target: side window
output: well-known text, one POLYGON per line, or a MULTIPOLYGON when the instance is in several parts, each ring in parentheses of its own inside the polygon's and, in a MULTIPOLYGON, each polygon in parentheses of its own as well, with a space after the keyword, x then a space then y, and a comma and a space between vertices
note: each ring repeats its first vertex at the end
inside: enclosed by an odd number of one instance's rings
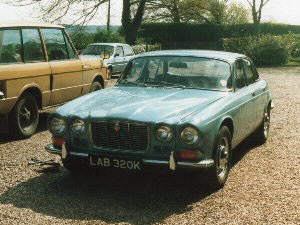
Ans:
POLYGON ((0 63, 2 64, 13 63, 21 63, 22 61, 21 35, 20 30, 0 30, 0 63))
POLYGON ((245 86, 246 85, 245 83, 245 79, 243 67, 243 62, 242 60, 238 60, 237 62, 236 60, 235 67, 235 72, 236 78, 235 80, 236 88, 239 89, 245 86))
POLYGON ((243 61, 245 72, 247 84, 249 85, 253 83, 254 83, 255 79, 254 78, 254 74, 252 69, 253 69, 252 65, 250 61, 246 59, 243 60, 243 61))
POLYGON ((57 60, 64 60, 68 59, 67 49, 64 37, 61 29, 42 29, 42 31, 46 45, 49 58, 50 61, 57 60))
POLYGON ((66 42, 68 52, 70 60, 71 59, 77 59, 77 55, 76 55, 74 50, 67 36, 67 35, 64 34, 66 42))
POLYGON ((124 48, 125 57, 126 56, 130 56, 134 55, 134 54, 130 46, 125 45, 124 48))
POLYGON ((36 62, 45 61, 42 45, 39 33, 37 29, 23 29, 22 32, 23 41, 24 61, 27 62, 36 62))
POLYGON ((119 54, 119 57, 123 57, 124 56, 123 49, 121 46, 117 46, 116 48, 116 52, 114 53, 119 54))

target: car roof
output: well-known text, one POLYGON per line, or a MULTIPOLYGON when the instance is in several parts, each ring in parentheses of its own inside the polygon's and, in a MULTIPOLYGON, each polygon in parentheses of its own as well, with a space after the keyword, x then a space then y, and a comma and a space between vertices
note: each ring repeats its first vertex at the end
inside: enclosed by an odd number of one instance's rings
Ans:
POLYGON ((88 45, 104 45, 115 46, 122 45, 123 46, 128 44, 120 43, 93 43, 88 45))
POLYGON ((209 58, 218 59, 230 62, 234 62, 237 58, 245 58, 246 56, 241 54, 229 52, 220 51, 202 50, 164 50, 160 51, 155 51, 138 54, 137 57, 152 56, 187 56, 198 57, 209 58))
POLYGON ((12 22, 0 22, 0 28, 4 28, 19 27, 38 27, 55 28, 64 28, 63 26, 49 23, 35 22, 29 22, 16 21, 12 22))

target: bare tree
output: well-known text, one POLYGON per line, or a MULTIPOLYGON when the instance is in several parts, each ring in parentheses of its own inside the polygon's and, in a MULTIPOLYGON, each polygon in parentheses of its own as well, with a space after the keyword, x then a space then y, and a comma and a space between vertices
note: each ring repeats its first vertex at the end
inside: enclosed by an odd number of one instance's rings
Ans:
POLYGON ((255 31, 257 36, 261 35, 260 34, 260 25, 262 13, 262 11, 263 7, 271 0, 259 0, 258 8, 257 5, 257 0, 247 0, 251 8, 252 14, 253 22, 255 26, 255 31))

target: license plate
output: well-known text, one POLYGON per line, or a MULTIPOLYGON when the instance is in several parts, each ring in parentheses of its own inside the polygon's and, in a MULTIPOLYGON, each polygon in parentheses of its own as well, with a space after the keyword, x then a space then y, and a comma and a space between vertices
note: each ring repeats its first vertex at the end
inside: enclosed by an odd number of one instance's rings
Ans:
POLYGON ((105 157, 100 157, 90 156, 90 165, 95 166, 110 168, 116 168, 134 170, 141 170, 141 161, 133 160, 128 160, 120 159, 105 157))

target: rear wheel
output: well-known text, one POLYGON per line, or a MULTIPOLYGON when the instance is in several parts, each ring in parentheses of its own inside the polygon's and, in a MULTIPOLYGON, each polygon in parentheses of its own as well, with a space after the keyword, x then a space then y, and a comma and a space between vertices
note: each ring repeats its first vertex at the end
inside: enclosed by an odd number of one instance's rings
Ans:
POLYGON ((35 98, 35 97, 30 94, 25 94, 20 97, 20 98, 14 107, 11 113, 10 114, 10 123, 12 131, 15 136, 19 138, 28 138, 34 134, 37 128, 39 118, 37 102, 35 98))
POLYGON ((261 124, 257 130, 253 133, 253 136, 258 143, 260 144, 264 144, 267 140, 269 135, 270 123, 270 107, 268 107, 265 111, 263 116, 263 120, 261 124))
POLYGON ((231 165, 232 152, 231 149, 231 134, 229 128, 226 126, 222 126, 218 134, 216 146, 213 153, 214 161, 214 166, 210 168, 209 174, 210 184, 214 189, 219 189, 223 187, 227 180, 229 173, 231 165))
POLYGON ((97 81, 93 82, 92 84, 89 92, 91 93, 92 92, 97 91, 102 89, 102 88, 101 84, 97 81))

